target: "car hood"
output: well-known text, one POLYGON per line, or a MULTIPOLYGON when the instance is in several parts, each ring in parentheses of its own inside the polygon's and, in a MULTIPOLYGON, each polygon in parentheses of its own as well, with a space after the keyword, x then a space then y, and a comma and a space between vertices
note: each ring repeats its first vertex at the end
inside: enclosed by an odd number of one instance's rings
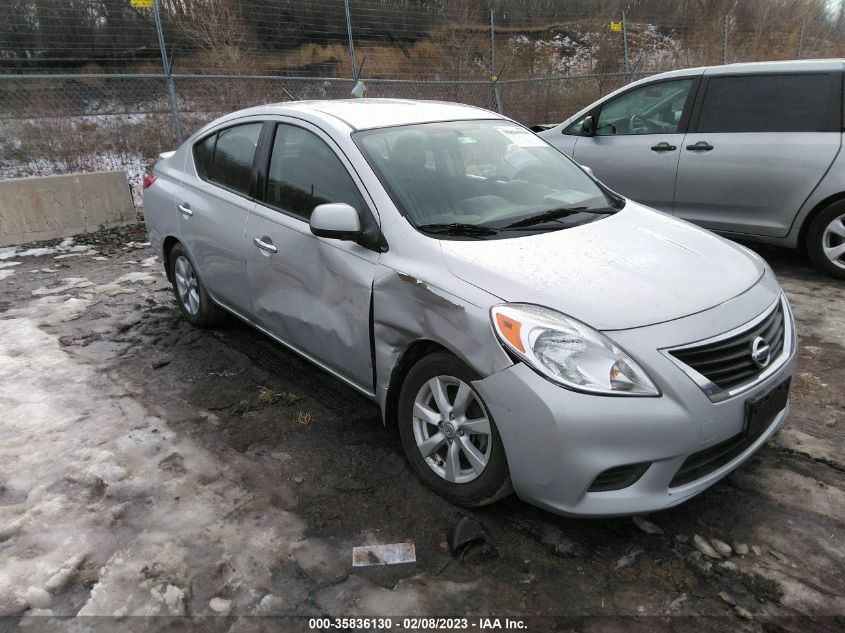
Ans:
POLYGON ((740 246, 685 222, 628 201, 624 209, 612 216, 581 226, 518 238, 474 241, 442 240, 441 246, 447 267, 455 276, 508 302, 527 302, 553 308, 600 330, 628 329, 672 320, 711 308, 740 294, 755 284, 765 272, 765 265, 760 258, 740 246))

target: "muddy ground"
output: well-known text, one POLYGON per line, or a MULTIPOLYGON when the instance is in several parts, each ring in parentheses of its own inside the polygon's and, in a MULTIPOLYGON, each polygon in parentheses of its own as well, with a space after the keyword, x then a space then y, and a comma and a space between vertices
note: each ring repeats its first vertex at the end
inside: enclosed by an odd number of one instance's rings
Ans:
POLYGON ((376 405, 234 318, 215 332, 194 330, 179 317, 171 291, 140 226, 47 245, 46 252, 0 251, 0 354, 0 611, 2 626, 47 627, 52 615, 119 616, 142 627, 155 626, 142 615, 194 616, 217 630, 245 630, 245 616, 293 616, 420 615, 520 616, 532 630, 842 631, 845 617, 845 284, 816 274, 801 256, 777 249, 757 248, 780 277, 797 317, 801 350, 788 425, 743 467, 705 493, 676 508, 647 517, 661 533, 649 534, 629 518, 586 520, 557 517, 512 498, 480 510, 453 507, 419 484, 406 462, 396 432, 383 428, 376 405), (401 541, 415 544, 416 564, 352 568, 353 546, 401 541), (465 515, 482 522, 488 543, 454 559, 446 544, 446 531, 465 515), (726 542, 734 550, 717 560, 702 554, 695 538, 726 542))

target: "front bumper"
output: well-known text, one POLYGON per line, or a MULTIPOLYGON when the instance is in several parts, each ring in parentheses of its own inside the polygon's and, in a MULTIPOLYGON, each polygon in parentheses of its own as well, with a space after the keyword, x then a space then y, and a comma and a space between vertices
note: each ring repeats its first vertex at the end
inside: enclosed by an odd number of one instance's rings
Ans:
POLYGON ((788 358, 778 369, 740 395, 714 403, 691 378, 656 348, 655 340, 675 345, 700 339, 700 332, 718 333, 751 319, 773 300, 771 293, 757 292, 706 312, 664 324, 607 334, 641 363, 663 392, 660 397, 598 396, 574 392, 549 382, 522 362, 474 383, 495 420, 504 445, 515 493, 526 501, 560 514, 607 516, 650 512, 674 506, 705 490, 745 461, 778 430, 788 415, 788 406, 778 413, 765 431, 753 442, 727 462, 685 485, 669 486, 687 457, 743 433, 747 400, 760 397, 793 376, 796 359, 795 335, 791 336, 788 358), (639 462, 651 464, 636 482, 622 489, 599 492, 588 491, 598 475, 610 469, 639 462))

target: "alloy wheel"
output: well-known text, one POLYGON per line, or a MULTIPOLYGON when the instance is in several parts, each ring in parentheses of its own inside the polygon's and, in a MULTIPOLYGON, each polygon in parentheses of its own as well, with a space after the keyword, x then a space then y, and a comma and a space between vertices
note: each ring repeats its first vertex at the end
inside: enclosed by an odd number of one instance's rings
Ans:
POLYGON ((419 390, 414 401, 413 416, 413 431, 417 446, 425 461, 434 473, 448 482, 461 484, 473 481, 483 472, 489 461, 492 449, 491 424, 486 411, 479 397, 469 384, 455 377, 442 375, 429 379, 419 390))
POLYGON ((822 248, 825 255, 835 266, 845 269, 845 214, 835 218, 825 227, 822 238, 822 248))
POLYGON ((199 312, 200 302, 199 295, 198 282, 193 268, 187 257, 180 255, 175 262, 175 269, 174 273, 178 297, 183 307, 187 313, 193 316, 199 312))

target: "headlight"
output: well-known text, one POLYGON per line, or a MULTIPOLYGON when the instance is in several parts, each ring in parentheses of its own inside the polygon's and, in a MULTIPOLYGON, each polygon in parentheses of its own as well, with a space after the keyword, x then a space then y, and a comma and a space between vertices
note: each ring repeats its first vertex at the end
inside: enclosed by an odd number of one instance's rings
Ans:
POLYGON ((503 304, 490 309, 493 328, 503 345, 531 367, 552 381, 574 390, 607 395, 625 395, 658 396, 660 392, 644 371, 632 358, 601 333, 574 319, 550 309, 530 304, 503 304))

